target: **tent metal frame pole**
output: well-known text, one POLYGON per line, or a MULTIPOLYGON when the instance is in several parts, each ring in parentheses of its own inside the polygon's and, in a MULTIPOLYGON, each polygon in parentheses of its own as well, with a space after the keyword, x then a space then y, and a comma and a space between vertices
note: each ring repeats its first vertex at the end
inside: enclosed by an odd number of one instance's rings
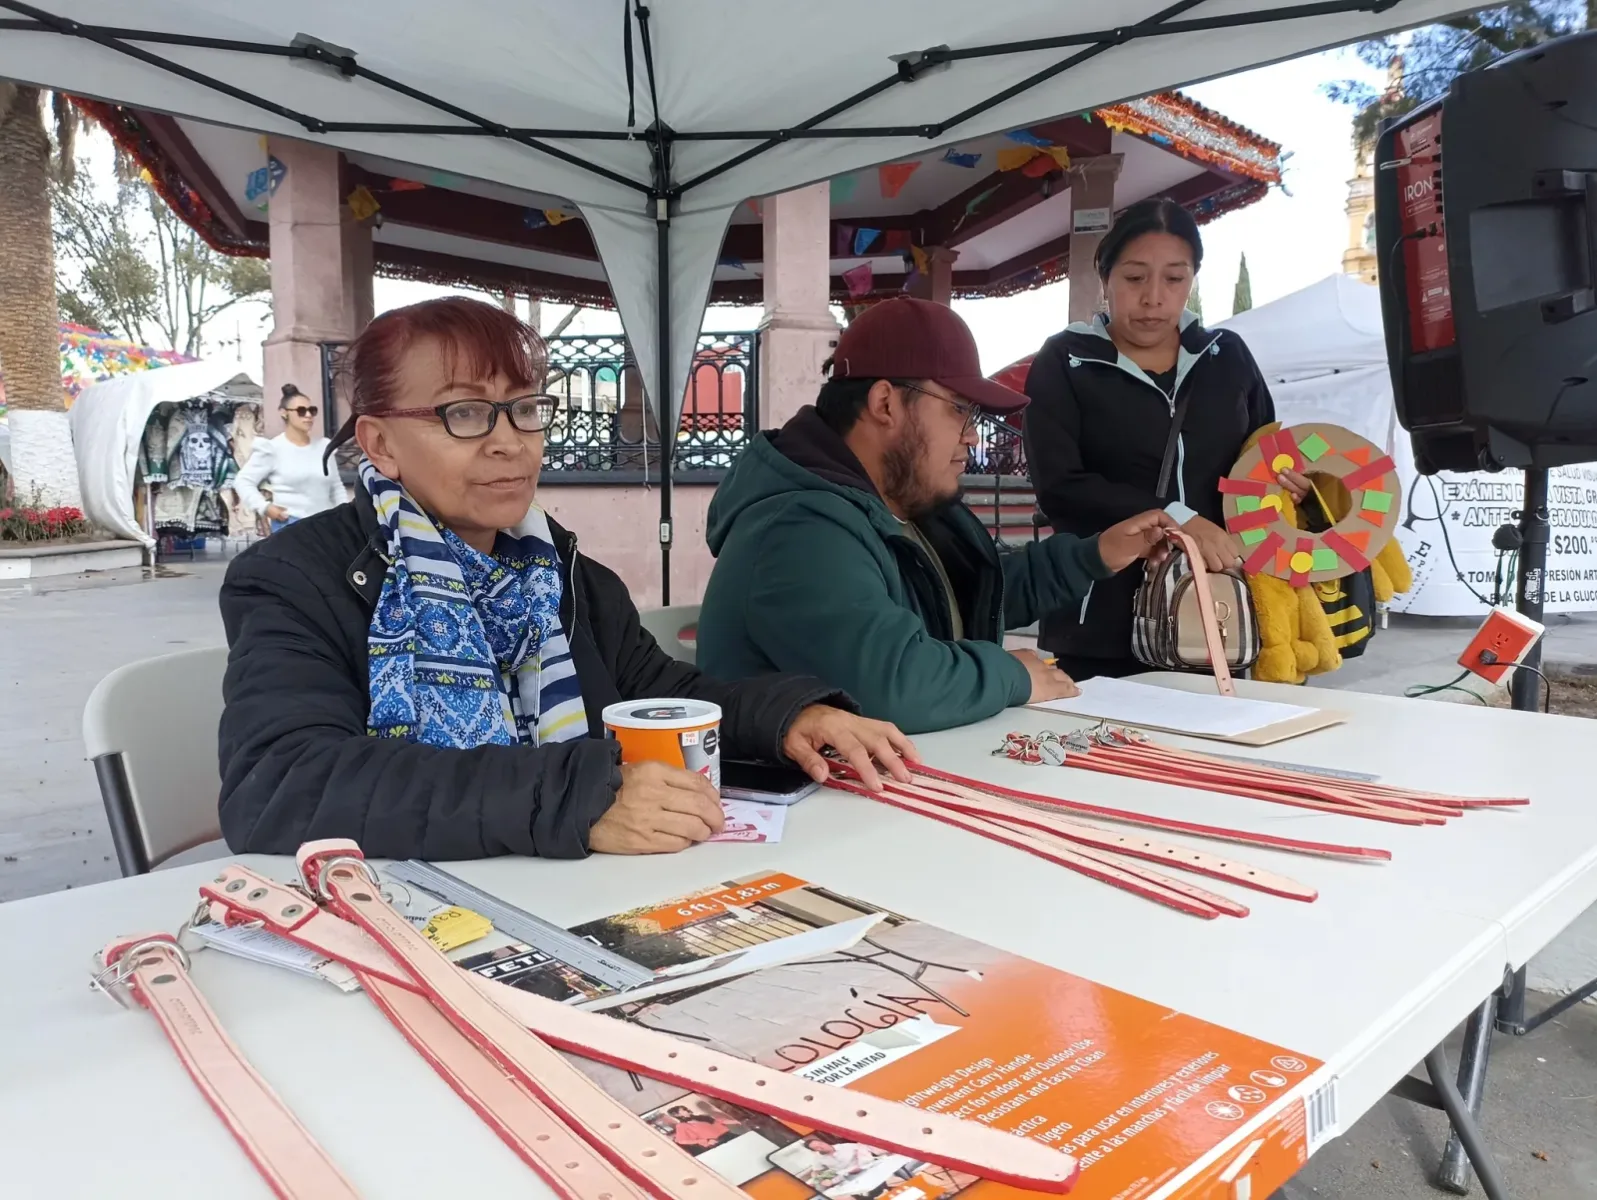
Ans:
MULTIPOLYGON (((653 161, 654 188, 651 193, 656 224, 657 276, 657 342, 656 403, 660 448, 660 487, 661 605, 671 604, 671 552, 674 539, 674 463, 678 423, 672 401, 670 251, 672 132, 662 119, 659 106, 650 22, 651 10, 642 0, 624 0, 637 24, 643 55, 653 118, 648 130, 653 161)), ((632 90, 631 24, 626 29, 629 94, 632 90)))
POLYGON ((671 392, 670 230, 669 200, 662 195, 656 199, 657 265, 659 279, 657 310, 657 401, 660 447, 660 516, 659 535, 662 568, 661 606, 670 606, 671 577, 670 562, 674 536, 673 491, 675 424, 671 419, 671 392))
MULTIPOLYGON (((648 185, 550 145, 540 139, 486 119, 436 97, 360 66, 352 54, 336 54, 324 46, 308 43, 285 46, 108 29, 61 18, 18 0, 0 0, 0 9, 14 11, 32 20, 21 28, 81 38, 293 122, 313 133, 351 132, 316 117, 295 110, 133 45, 134 40, 300 58, 332 67, 348 78, 360 77, 464 120, 468 129, 513 141, 647 195, 654 190, 648 185)), ((0 31, 19 29, 18 21, 0 22, 0 31)), ((392 132, 389 128, 374 123, 365 132, 392 132)))
MULTIPOLYGON (((930 68, 964 59, 1029 52, 1042 49, 1085 44, 1087 48, 940 122, 897 129, 896 136, 942 137, 948 130, 1114 47, 1147 37, 1247 26, 1296 18, 1355 12, 1386 12, 1402 0, 1327 0, 1309 5, 1280 7, 1181 22, 1172 20, 1204 0, 1180 0, 1175 4, 1134 25, 1111 30, 956 50, 934 48, 898 63, 899 71, 790 129, 776 131, 759 144, 675 187, 673 195, 678 196, 795 137, 828 137, 885 136, 880 130, 819 130, 814 127, 901 82, 913 82, 930 68)), ((707 135, 718 140, 730 140, 730 135, 707 135)))
MULTIPOLYGON (((279 45, 82 23, 57 16, 19 0, 0 0, 0 7, 26 18, 0 20, 0 32, 42 32, 85 39, 299 124, 311 133, 424 134, 430 136, 493 136, 515 142, 654 198, 662 189, 662 180, 647 184, 548 144, 545 139, 606 141, 637 140, 649 142, 654 155, 668 157, 670 140, 756 140, 760 143, 666 191, 672 199, 788 141, 801 138, 940 137, 958 125, 1110 49, 1142 39, 1360 12, 1384 13, 1402 0, 1325 0, 1299 5, 1283 5, 1221 16, 1175 19, 1204 0, 1181 0, 1141 22, 1117 28, 956 49, 936 46, 901 60, 895 72, 791 128, 770 130, 635 133, 631 130, 546 130, 502 125, 360 65, 355 56, 312 42, 279 45), (331 122, 304 114, 142 49, 137 42, 304 59, 331 67, 347 77, 361 78, 462 119, 463 126, 370 122, 331 122), (1085 48, 983 101, 938 122, 907 126, 821 129, 817 127, 900 83, 912 83, 929 69, 962 61, 1077 46, 1085 48)), ((635 2, 653 94, 654 86, 647 6, 635 2)))
POLYGON ((900 59, 894 72, 791 128, 772 131, 711 131, 677 134, 664 124, 659 108, 650 29, 651 9, 641 0, 624 0, 629 116, 627 130, 543 130, 507 126, 363 66, 352 52, 304 37, 284 45, 85 24, 47 12, 21 0, 0 0, 0 10, 16 13, 25 19, 0 19, 0 32, 36 32, 83 39, 300 125, 310 133, 424 134, 430 136, 489 136, 514 142, 646 195, 653 205, 657 232, 657 351, 656 394, 660 447, 662 604, 670 603, 670 555, 673 539, 672 500, 676 423, 671 418, 670 206, 688 191, 794 138, 843 138, 917 136, 931 139, 1113 48, 1141 39, 1356 12, 1387 12, 1402 0, 1320 0, 1207 18, 1178 19, 1205 0, 1177 0, 1159 12, 1132 25, 1104 30, 963 48, 934 47, 900 59), (417 123, 331 122, 298 111, 151 52, 135 42, 299 59, 325 66, 350 79, 360 78, 461 120, 460 126, 417 123), (818 126, 901 83, 912 83, 930 69, 964 60, 1071 47, 1083 47, 1072 55, 939 122, 910 126, 822 129, 818 126), (640 140, 648 146, 653 160, 652 182, 645 183, 549 144, 546 140, 640 140), (675 140, 758 140, 758 144, 680 184, 671 181, 672 145, 675 140), (643 133, 632 132, 632 23, 638 23, 653 111, 653 124, 643 133))

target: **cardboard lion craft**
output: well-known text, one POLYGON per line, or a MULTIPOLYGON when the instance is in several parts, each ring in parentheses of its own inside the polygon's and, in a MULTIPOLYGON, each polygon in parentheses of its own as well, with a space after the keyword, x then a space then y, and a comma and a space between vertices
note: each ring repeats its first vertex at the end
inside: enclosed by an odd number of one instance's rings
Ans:
POLYGON ((1395 536, 1400 505, 1397 469, 1389 455, 1350 430, 1328 423, 1313 423, 1286 428, 1274 423, 1254 433, 1229 475, 1220 481, 1226 528, 1243 542, 1245 571, 1256 610, 1262 650, 1250 675, 1261 681, 1296 683, 1340 667, 1344 658, 1361 654, 1375 629, 1375 606, 1412 587, 1412 575, 1395 536), (1314 490, 1297 505, 1275 477, 1284 469, 1306 475, 1314 490))

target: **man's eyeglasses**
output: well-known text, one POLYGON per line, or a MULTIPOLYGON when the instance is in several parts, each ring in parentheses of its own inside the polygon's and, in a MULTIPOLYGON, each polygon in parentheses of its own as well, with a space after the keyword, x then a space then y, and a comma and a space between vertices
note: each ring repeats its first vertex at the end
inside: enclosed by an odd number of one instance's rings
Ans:
POLYGON ((976 405, 956 400, 934 393, 910 383, 899 383, 898 386, 904 390, 927 396, 948 404, 964 417, 961 429, 961 437, 965 436, 973 430, 980 415, 980 410, 976 405))
POLYGON ((318 416, 319 411, 319 407, 312 405, 308 406, 302 405, 283 410, 302 418, 318 416))
POLYGON ((431 407, 391 410, 374 414, 383 417, 431 418, 435 416, 441 420, 447 433, 454 438, 469 440, 487 437, 496 427, 500 413, 505 413, 514 429, 521 433, 534 434, 544 432, 552 422, 559 401, 555 396, 540 394, 497 403, 484 399, 468 399, 453 401, 431 407))

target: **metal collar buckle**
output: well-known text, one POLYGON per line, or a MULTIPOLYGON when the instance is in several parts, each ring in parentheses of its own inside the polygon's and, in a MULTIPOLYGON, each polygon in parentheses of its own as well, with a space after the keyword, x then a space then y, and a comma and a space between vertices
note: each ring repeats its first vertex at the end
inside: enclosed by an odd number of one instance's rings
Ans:
POLYGON ((152 951, 168 951, 177 957, 185 974, 190 970, 191 961, 188 953, 178 942, 162 939, 150 939, 132 945, 125 949, 113 964, 105 964, 97 955, 92 961, 97 969, 91 973, 90 988, 108 996, 123 1007, 131 1009, 136 1007, 128 983, 138 965, 139 958, 152 951))

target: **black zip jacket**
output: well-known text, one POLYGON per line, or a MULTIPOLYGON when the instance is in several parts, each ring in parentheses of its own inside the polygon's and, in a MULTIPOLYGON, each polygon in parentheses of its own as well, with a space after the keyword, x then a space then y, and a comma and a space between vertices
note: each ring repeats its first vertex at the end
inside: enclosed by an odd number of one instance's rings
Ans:
MULTIPOLYGON (((1242 339, 1229 331, 1206 330, 1190 312, 1184 318, 1174 386, 1170 397, 1109 339, 1104 317, 1073 325, 1048 340, 1033 360, 1025 385, 1032 402, 1025 411, 1024 438, 1031 477, 1039 505, 1054 529, 1087 537, 1148 509, 1164 509, 1182 523, 1196 513, 1218 524, 1224 521, 1217 481, 1229 473, 1252 431, 1275 420, 1273 402, 1261 373, 1242 339), (1157 494, 1158 474, 1177 402, 1190 395, 1179 441, 1175 472, 1165 494, 1157 494)), ((1110 659, 1129 658, 1133 599, 1144 569, 1139 562, 1096 586, 1078 608, 1048 614, 1041 622, 1039 645, 1055 654, 1110 659)))
POLYGON ((491 745, 461 751, 368 736, 369 711, 367 634, 387 568, 374 510, 364 490, 352 502, 296 523, 237 556, 227 571, 219 601, 230 649, 219 734, 221 828, 232 851, 292 854, 306 839, 354 838, 369 856, 445 860, 517 854, 570 859, 587 854, 589 829, 612 804, 621 780, 617 744, 606 739, 600 712, 609 703, 645 697, 692 697, 722 706, 724 755, 784 762, 782 740, 801 709, 819 702, 856 711, 849 697, 813 679, 771 675, 737 684, 721 683, 668 656, 642 626, 624 583, 608 568, 577 554, 575 536, 550 521, 564 582, 561 610, 589 720, 589 737, 542 747, 491 745))

